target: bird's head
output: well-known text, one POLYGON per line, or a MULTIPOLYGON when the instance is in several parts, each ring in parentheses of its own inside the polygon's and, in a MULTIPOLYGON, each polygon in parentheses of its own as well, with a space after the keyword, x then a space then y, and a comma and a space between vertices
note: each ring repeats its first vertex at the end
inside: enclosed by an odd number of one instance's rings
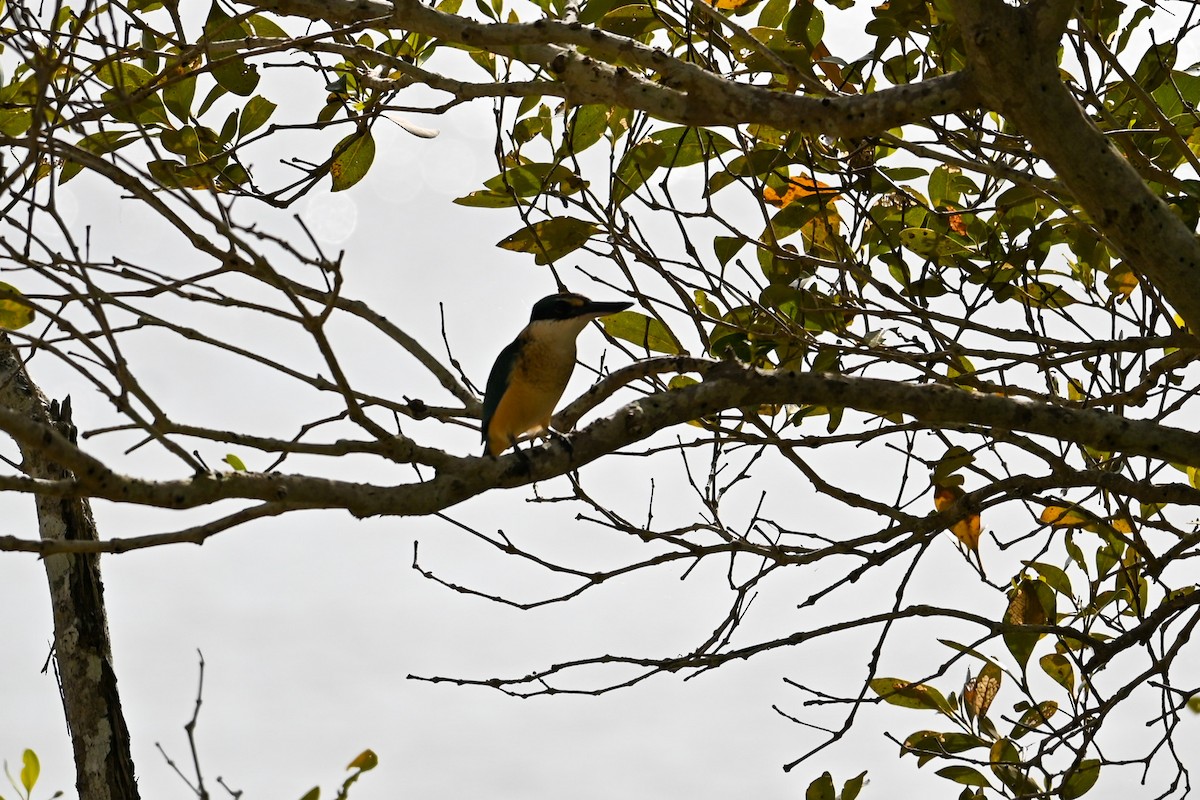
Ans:
POLYGON ((576 293, 560 293, 545 297, 535 303, 532 309, 530 322, 579 321, 579 330, 589 320, 631 308, 632 302, 596 302, 576 293))

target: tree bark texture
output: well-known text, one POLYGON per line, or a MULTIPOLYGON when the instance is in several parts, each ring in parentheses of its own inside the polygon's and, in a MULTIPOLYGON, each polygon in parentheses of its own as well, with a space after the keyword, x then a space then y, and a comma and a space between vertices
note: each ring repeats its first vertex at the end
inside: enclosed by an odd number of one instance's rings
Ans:
MULTIPOLYGON (((131 757, 129 733, 121 709, 111 652, 98 554, 57 554, 43 558, 49 583, 54 625, 54 660, 76 765, 76 785, 80 800, 136 800, 139 796, 131 757)), ((9 338, 0 333, 0 407, 25 416, 28 420, 73 440, 69 402, 49 404, 31 379, 9 338)), ((98 540, 97 532, 88 499, 36 495, 40 537, 44 540, 98 540)), ((34 443, 19 442, 23 473, 36 481, 69 481, 74 476, 34 443)))

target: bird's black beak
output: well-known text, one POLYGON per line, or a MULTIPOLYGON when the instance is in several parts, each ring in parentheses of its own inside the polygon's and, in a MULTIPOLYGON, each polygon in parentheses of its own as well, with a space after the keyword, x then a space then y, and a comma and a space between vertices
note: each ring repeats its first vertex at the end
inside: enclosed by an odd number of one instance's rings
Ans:
POLYGON ((579 312, 579 316, 600 317, 616 313, 627 309, 631 307, 634 303, 624 301, 612 302, 604 302, 588 301, 586 305, 581 308, 579 312))

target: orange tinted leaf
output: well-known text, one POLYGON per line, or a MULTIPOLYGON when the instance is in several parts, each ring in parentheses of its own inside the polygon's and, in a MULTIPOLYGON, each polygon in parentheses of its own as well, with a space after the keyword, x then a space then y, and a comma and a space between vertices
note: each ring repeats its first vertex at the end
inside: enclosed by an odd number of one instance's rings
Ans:
POLYGON ((779 208, 783 208, 797 199, 815 195, 821 197, 826 204, 841 197, 833 187, 808 176, 796 176, 789 178, 787 189, 781 194, 770 186, 764 188, 763 197, 765 201, 779 208))
MULTIPOLYGON (((981 516, 976 513, 972 513, 952 525, 950 529, 959 541, 978 557, 978 545, 981 534, 981 516)), ((936 510, 944 511, 952 505, 965 494, 961 487, 954 485, 947 485, 935 484, 934 503, 936 510)))
POLYGON ((988 663, 977 677, 968 679, 963 691, 963 698, 967 708, 973 716, 979 717, 985 716, 997 693, 1000 685, 1002 674, 998 666, 992 663, 988 663))

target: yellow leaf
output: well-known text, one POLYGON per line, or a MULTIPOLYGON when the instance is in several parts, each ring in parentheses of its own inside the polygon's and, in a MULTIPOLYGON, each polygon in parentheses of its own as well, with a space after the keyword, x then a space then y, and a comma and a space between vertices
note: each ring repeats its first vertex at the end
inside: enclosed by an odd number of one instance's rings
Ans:
POLYGON ((1129 517, 1125 515, 1118 515, 1111 518, 1109 522, 1112 528, 1119 533, 1128 534, 1133 534, 1133 524, 1129 517))
POLYGON ((35 310, 24 301, 24 296, 14 287, 6 283, 0 282, 0 329, 16 330, 32 323, 36 316, 35 310))
POLYGON ((1042 511, 1039 518, 1041 522, 1055 528, 1066 527, 1081 527, 1091 523, 1095 520, 1088 514, 1079 509, 1061 506, 1047 506, 1042 511))
POLYGON ((370 749, 366 749, 355 758, 347 767, 347 769, 356 769, 364 772, 375 768, 378 764, 378 756, 370 749))
POLYGON ((1125 303, 1138 285, 1138 280, 1130 268, 1122 262, 1115 266, 1106 277, 1104 282, 1106 287, 1114 294, 1117 303, 1125 303))

